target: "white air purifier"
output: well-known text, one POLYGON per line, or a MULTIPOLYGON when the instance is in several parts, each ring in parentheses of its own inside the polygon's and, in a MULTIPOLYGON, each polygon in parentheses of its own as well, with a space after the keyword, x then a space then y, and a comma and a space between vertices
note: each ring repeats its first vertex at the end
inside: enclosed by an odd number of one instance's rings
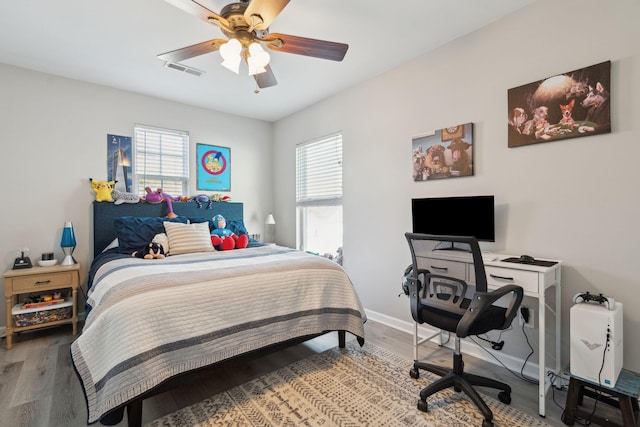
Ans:
POLYGON ((614 388, 623 364, 623 305, 616 301, 610 311, 606 303, 602 304, 591 302, 584 302, 573 305, 570 310, 570 370, 572 375, 609 388, 614 388))

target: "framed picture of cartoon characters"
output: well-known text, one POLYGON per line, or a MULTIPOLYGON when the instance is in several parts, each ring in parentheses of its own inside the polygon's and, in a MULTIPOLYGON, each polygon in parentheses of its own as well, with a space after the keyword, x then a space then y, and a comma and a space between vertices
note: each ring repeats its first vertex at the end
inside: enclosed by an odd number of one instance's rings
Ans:
POLYGON ((508 147, 515 147, 537 143, 607 133, 611 132, 610 102, 611 72, 611 60, 602 63, 551 77, 508 90, 508 147))
POLYGON ((427 134, 423 134, 412 138, 412 175, 413 181, 422 181, 469 176, 474 175, 473 160, 473 123, 467 123, 439 129, 427 134))
POLYGON ((197 144, 196 150, 197 168, 197 189, 208 191, 230 191, 230 148, 201 144, 197 144))

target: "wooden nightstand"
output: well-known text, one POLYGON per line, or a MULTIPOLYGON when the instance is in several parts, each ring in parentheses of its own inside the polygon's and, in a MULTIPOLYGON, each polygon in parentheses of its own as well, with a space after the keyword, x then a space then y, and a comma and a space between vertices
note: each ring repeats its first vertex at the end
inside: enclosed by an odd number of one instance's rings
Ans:
POLYGON ((77 292, 79 285, 79 264, 68 266, 35 267, 26 269, 8 271, 3 274, 5 290, 6 310, 6 348, 11 350, 13 334, 17 332, 51 326, 71 323, 73 328, 73 334, 77 335, 77 292), (38 293, 49 290, 70 288, 72 292, 72 318, 25 326, 17 326, 12 315, 12 306, 18 302, 17 296, 21 294, 38 293))

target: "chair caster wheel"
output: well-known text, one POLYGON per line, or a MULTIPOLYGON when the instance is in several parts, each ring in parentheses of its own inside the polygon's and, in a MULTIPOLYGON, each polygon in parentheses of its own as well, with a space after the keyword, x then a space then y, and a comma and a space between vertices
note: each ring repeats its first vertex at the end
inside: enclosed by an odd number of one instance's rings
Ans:
POLYGON ((508 405, 511 403, 511 398, 510 393, 504 392, 506 391, 501 391, 498 395, 498 397, 500 401, 501 402, 508 405))
POLYGON ((426 401, 420 400, 419 400, 417 405, 417 409, 422 412, 428 412, 428 405, 426 401))
POLYGON ((415 368, 411 368, 409 373, 410 377, 415 379, 419 378, 420 374, 419 375, 419 370, 415 368))
POLYGON ((482 427, 494 427, 494 423, 490 420, 483 419, 482 427))

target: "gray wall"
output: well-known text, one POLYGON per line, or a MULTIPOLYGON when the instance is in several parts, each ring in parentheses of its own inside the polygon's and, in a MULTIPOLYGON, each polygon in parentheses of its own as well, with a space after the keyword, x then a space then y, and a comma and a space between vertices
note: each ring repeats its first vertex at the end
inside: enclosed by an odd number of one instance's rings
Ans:
MULTIPOLYGON (((624 303, 625 339, 625 368, 640 370, 640 342, 636 328, 640 323, 640 282, 637 265, 640 207, 638 194, 640 145, 638 141, 640 35, 637 20, 640 15, 640 3, 634 0, 607 2, 593 0, 539 1, 488 27, 277 122, 274 131, 275 212, 278 242, 294 246, 296 229, 279 225, 295 223, 295 144, 340 130, 344 136, 344 264, 366 307, 378 319, 405 327, 411 319, 406 299, 398 297, 401 273, 410 260, 403 234, 411 229, 410 198, 494 193, 497 205, 497 243, 483 245, 483 249, 564 260, 562 274, 563 358, 568 361, 569 311, 574 294, 580 291, 602 292, 624 303), (507 89, 599 63, 612 60, 612 134, 531 145, 513 149, 507 148, 507 89), (436 129, 465 122, 475 123, 475 176, 431 182, 411 182, 411 137, 436 129)), ((524 360, 529 350, 515 330, 505 349, 515 341, 518 347, 507 351, 524 360)))
MULTIPOLYGON (((195 149, 197 143, 219 145, 231 148, 231 192, 232 200, 244 202, 246 223, 250 233, 261 233, 266 215, 272 210, 272 190, 271 177, 271 124, 176 103, 0 64, 0 147, 0 181, 2 185, 2 206, 3 220, 0 224, 0 263, 8 269, 12 265, 17 250, 25 246, 30 248, 33 262, 44 252, 55 251, 57 259, 63 259, 60 244, 62 228, 67 219, 73 222, 78 243, 74 256, 81 264, 81 277, 84 282, 92 254, 92 232, 91 203, 95 196, 88 179, 107 179, 107 134, 132 136, 134 123, 185 130, 190 133, 191 153, 191 183, 189 195, 203 193, 196 190, 195 149)), ((0 325, 5 325, 5 303, 0 306, 0 325)))

